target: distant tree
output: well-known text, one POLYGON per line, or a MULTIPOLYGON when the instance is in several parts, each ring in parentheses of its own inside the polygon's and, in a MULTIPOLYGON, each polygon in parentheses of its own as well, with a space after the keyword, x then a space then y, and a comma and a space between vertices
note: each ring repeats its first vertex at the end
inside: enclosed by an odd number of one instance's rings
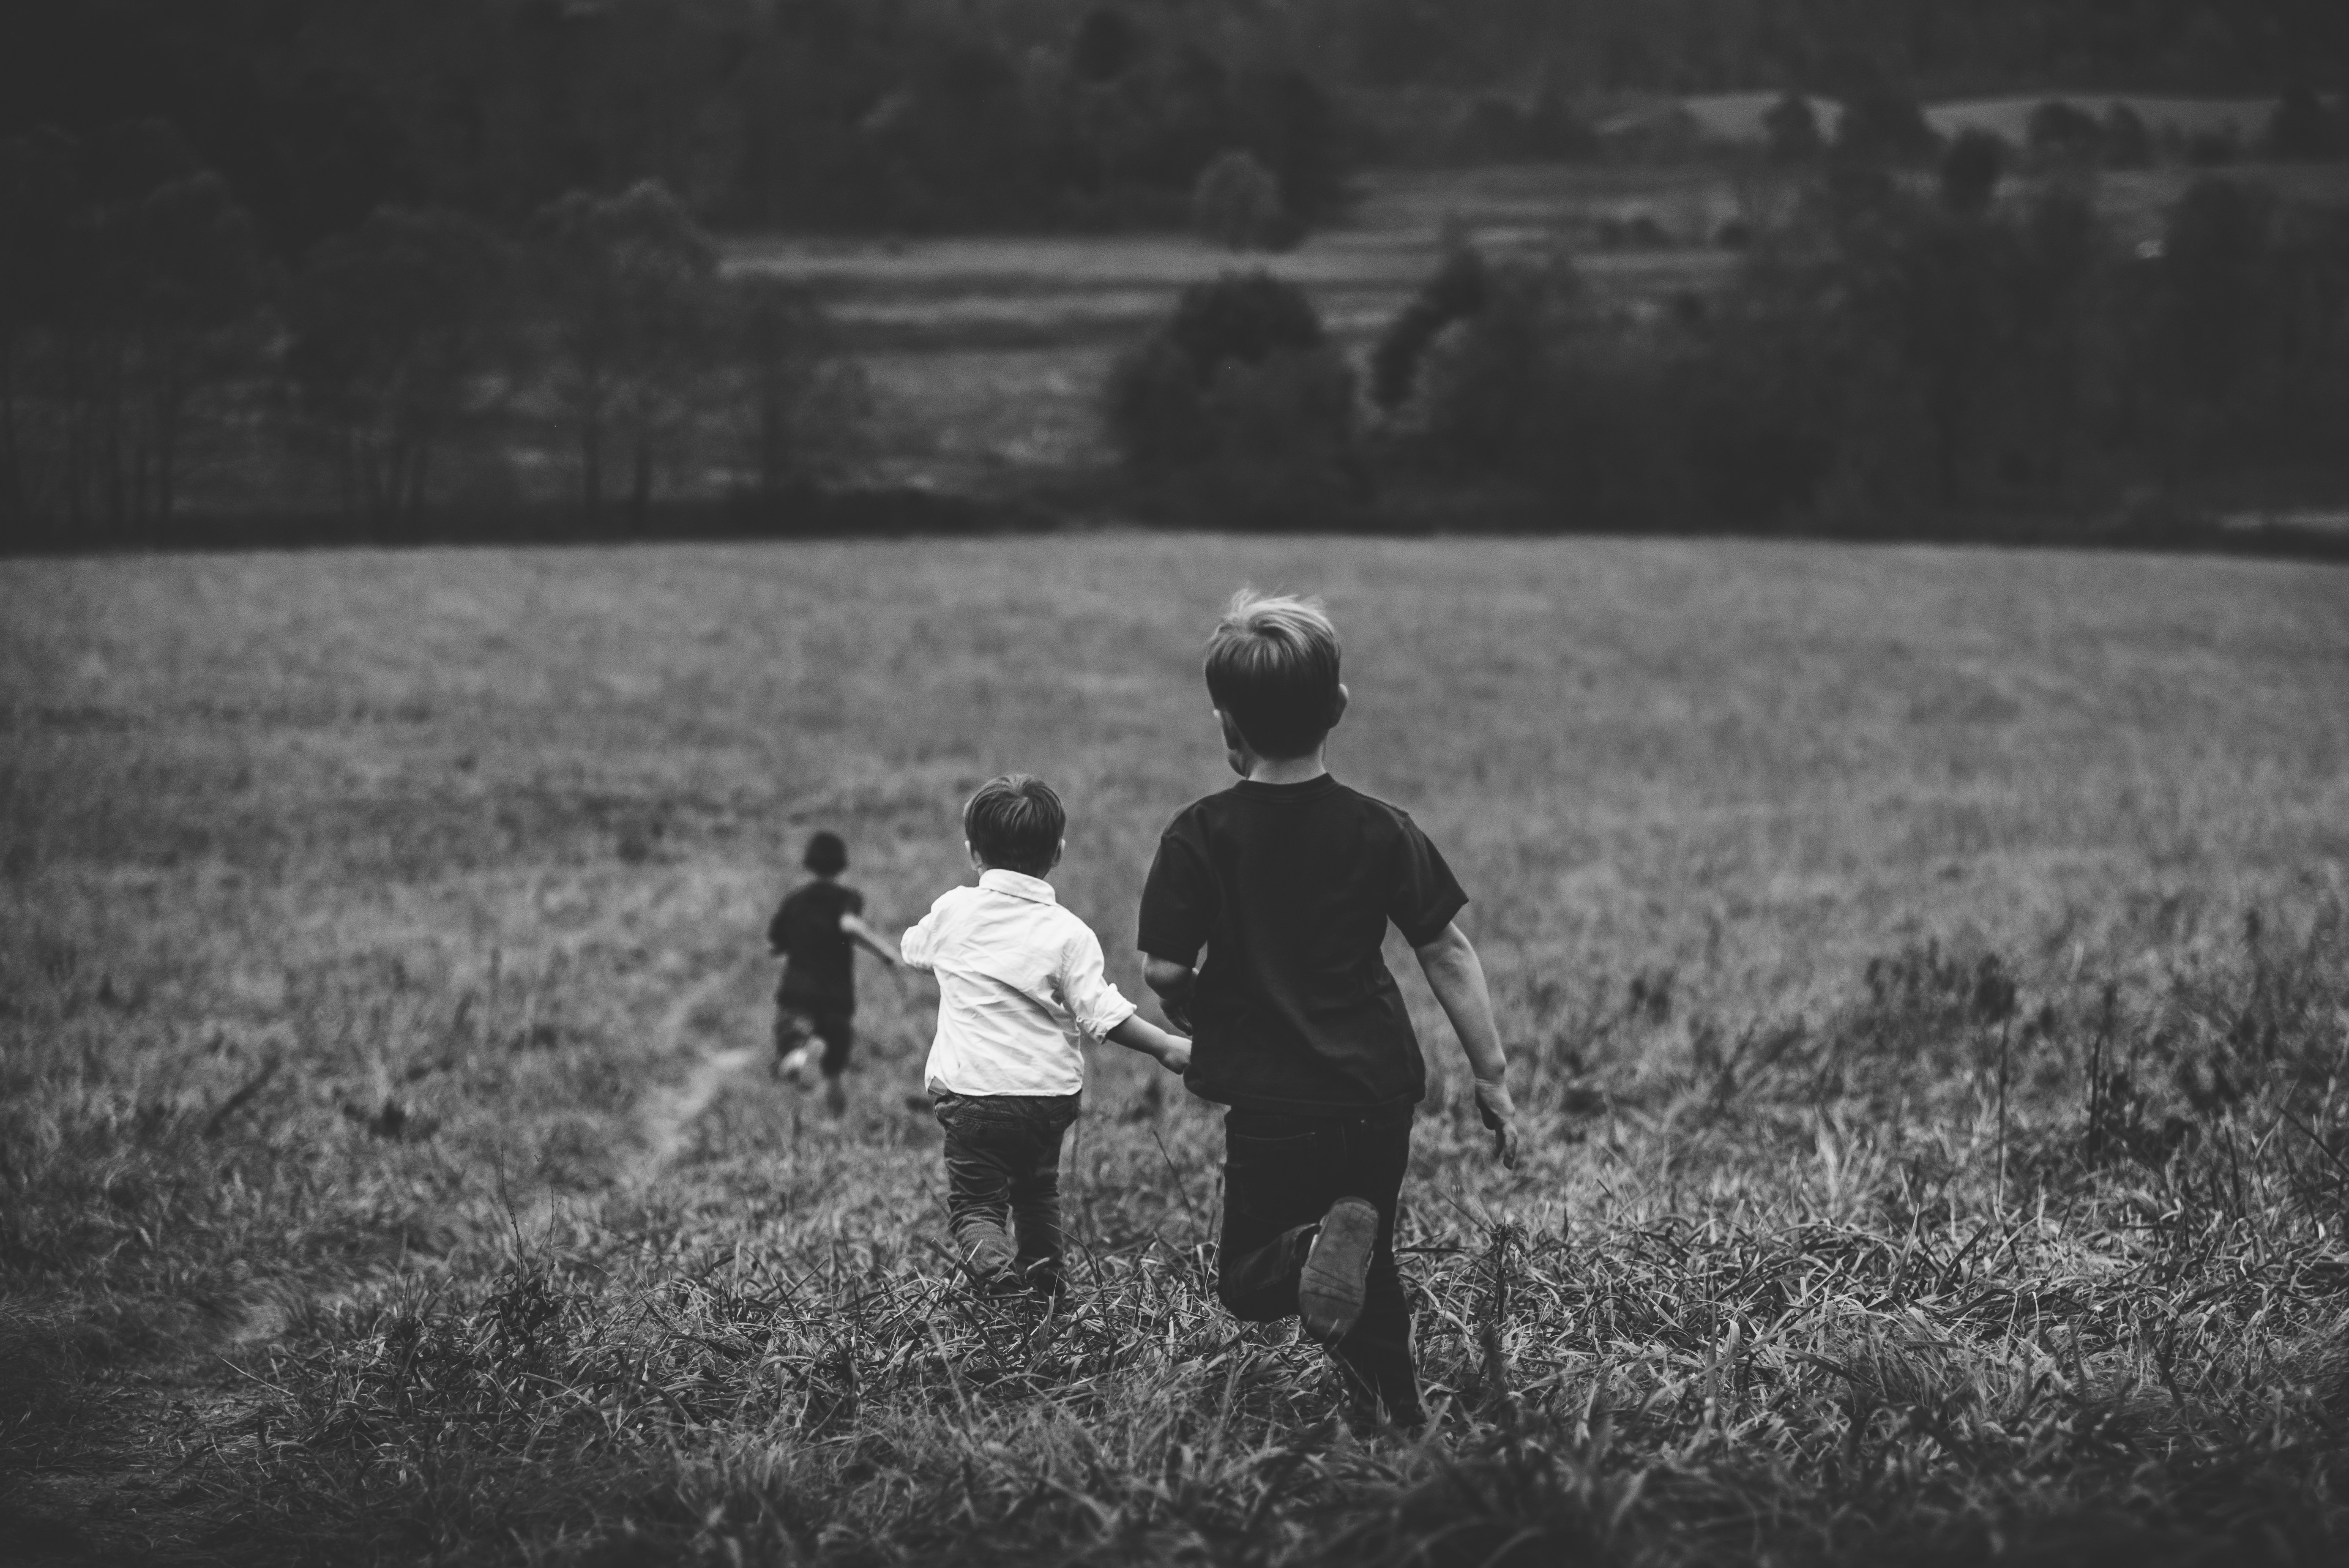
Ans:
POLYGON ((159 184, 135 199, 102 206, 91 217, 98 267, 96 348, 105 510, 115 522, 170 524, 178 507, 181 462, 191 403, 235 366, 242 332, 251 327, 268 284, 267 265, 254 222, 218 175, 206 171, 159 184))
POLYGON ((2025 139, 2027 150, 2035 159, 2063 161, 2087 160, 2098 155, 2105 133, 2094 116, 2067 100, 2051 99, 2041 102, 2033 111, 2026 124, 2025 139))
POLYGON ((1194 516, 1246 526, 1311 528, 1352 516, 1362 500, 1364 478, 1356 444, 1354 378, 1343 356, 1329 344, 1318 313, 1297 286, 1260 272, 1231 275, 1185 289, 1170 320, 1115 364, 1107 388, 1106 423, 1132 474, 1194 516))
POLYGON ((54 384, 59 331, 86 277, 78 266, 77 226, 88 199, 76 143, 54 130, 0 141, 0 522, 25 527, 64 507, 65 476, 61 471, 58 410, 54 384))
POLYGON ((1236 149, 1226 151, 1203 170, 1191 195, 1194 229, 1206 241, 1235 252, 1276 247, 1288 225, 1278 180, 1251 152, 1236 149))
POLYGON ((558 388, 578 440, 583 502, 591 512, 602 506, 607 436, 625 441, 631 463, 630 511, 641 524, 653 496, 657 460, 695 414, 697 399, 708 387, 708 335, 716 305, 717 249, 670 192, 647 181, 613 198, 574 192, 543 209, 534 224, 535 257, 549 297, 558 388))
POLYGON ((2101 159, 2106 167, 2117 170, 2131 170, 2149 167, 2154 160, 2153 138, 2142 116, 2127 102, 2116 100, 2109 105, 2101 126, 2101 159))
POLYGON ((1989 209, 2003 173, 2006 143, 1992 133, 1975 127, 1963 131, 1944 153, 1940 171, 1940 196, 1946 210, 1961 216, 1979 216, 1989 209))
POLYGON ((1798 164, 1812 161, 1824 151, 1826 143, 1809 96, 1792 92, 1783 95, 1764 114, 1763 122, 1770 160, 1782 164, 1798 164))
POLYGON ((739 365, 745 384, 738 403, 748 416, 746 454, 759 492, 771 496, 833 477, 854 458, 870 411, 868 391, 859 367, 833 357, 832 337, 818 305, 803 287, 752 275, 727 285, 725 346, 739 365))
POLYGON ((2337 157, 2343 151, 2342 129, 2332 111, 2310 87, 2297 84, 2281 99, 2269 118, 2263 139, 2264 151, 2276 159, 2293 161, 2317 161, 2337 157))
POLYGON ((2178 396, 2188 402, 2223 403, 2248 376, 2259 354, 2266 264, 2273 219, 2273 202, 2264 191, 2236 181, 2206 177, 2189 187, 2170 215, 2160 260, 2163 307, 2158 325, 2167 369, 2178 396))
POLYGON ((1320 223, 1339 212, 1347 201, 1345 149, 1335 109, 1325 89, 1308 72, 1293 66, 1279 66, 1242 72, 1235 85, 1233 107, 1235 139, 1250 151, 1278 177, 1284 210, 1300 223, 1320 223))
POLYGON ((1855 95, 1846 105, 1834 146, 1838 155, 1849 161, 1878 164, 1917 164, 1932 157, 1938 141, 1914 97, 1896 90, 1878 88, 1855 95))
POLYGON ((331 433, 348 507, 379 521, 412 517, 425 507, 435 455, 466 415, 473 383, 502 347, 507 258, 502 245, 478 222, 446 211, 385 208, 350 233, 315 247, 295 278, 285 304, 291 337, 285 361, 309 413, 331 433))
POLYGON ((1371 357, 1372 402, 1391 412, 1407 403, 1416 388, 1423 357, 1434 339, 1454 323, 1477 314, 1485 307, 1490 294, 1489 270, 1483 255, 1472 246, 1461 243, 1449 247, 1440 269, 1420 289, 1383 332, 1371 357))

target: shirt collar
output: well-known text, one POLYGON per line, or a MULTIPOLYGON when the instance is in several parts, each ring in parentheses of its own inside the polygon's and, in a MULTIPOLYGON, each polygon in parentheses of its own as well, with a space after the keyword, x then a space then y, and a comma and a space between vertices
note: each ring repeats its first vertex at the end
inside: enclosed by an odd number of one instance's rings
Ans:
POLYGON ((1050 904, 1057 902, 1056 894, 1050 884, 1045 880, 1005 868, 992 867, 981 871, 978 884, 982 889, 1002 893, 1031 901, 1050 904))

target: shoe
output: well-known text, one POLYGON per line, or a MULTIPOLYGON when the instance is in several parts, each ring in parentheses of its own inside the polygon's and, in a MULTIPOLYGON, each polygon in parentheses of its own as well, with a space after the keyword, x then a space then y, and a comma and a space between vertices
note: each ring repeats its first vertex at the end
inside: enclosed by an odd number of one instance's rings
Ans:
POLYGON ((825 1104, 828 1113, 835 1118, 843 1114, 847 1107, 847 1096, 842 1075, 834 1075, 825 1078, 825 1104))
POLYGON ((803 1088, 805 1075, 811 1054, 811 1047, 801 1046, 784 1054, 778 1063, 777 1075, 783 1081, 794 1088, 803 1088))
POLYGON ((1380 1223, 1377 1209, 1365 1199, 1350 1196, 1335 1201, 1318 1229, 1301 1272, 1299 1289, 1299 1313, 1309 1334, 1326 1344, 1340 1340, 1353 1328, 1364 1306, 1367 1273, 1380 1223))
POLYGON ((998 1227, 986 1223, 973 1224, 960 1238, 964 1262, 973 1283, 982 1293, 994 1294, 1004 1289, 1019 1290, 1024 1283, 1014 1270, 1015 1253, 1009 1237, 998 1227))

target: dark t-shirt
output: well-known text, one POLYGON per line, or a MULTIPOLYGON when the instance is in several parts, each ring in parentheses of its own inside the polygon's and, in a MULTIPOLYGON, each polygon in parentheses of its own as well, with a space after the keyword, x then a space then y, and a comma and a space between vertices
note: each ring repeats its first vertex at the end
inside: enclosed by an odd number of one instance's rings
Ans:
POLYGON ((1191 1004, 1195 1052, 1186 1082, 1195 1094, 1239 1108, 1307 1114, 1396 1109, 1405 1116, 1425 1091, 1425 1067, 1406 1009, 1381 953, 1390 920, 1414 948, 1439 937, 1467 900, 1437 849, 1404 812, 1324 777, 1278 786, 1248 781, 1186 806, 1165 830, 1145 886, 1137 943, 1150 956, 1192 966, 1206 945, 1191 1004))
POLYGON ((787 896, 769 926, 769 946, 789 955, 776 998, 778 1002, 839 1012, 853 1012, 854 1004, 852 940, 839 929, 843 914, 861 914, 865 903, 860 892, 837 883, 819 880, 804 886, 787 896))

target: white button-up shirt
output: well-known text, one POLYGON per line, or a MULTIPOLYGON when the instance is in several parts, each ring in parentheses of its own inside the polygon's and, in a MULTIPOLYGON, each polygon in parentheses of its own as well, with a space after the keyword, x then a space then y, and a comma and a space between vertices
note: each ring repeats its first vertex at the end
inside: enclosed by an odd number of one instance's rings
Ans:
POLYGON ((1060 905, 1049 882, 1006 869, 983 870, 976 888, 957 887, 940 897, 921 921, 905 932, 900 950, 907 966, 935 973, 941 992, 936 1031, 925 1072, 928 1085, 965 1096, 1059 1096, 1081 1093, 1084 1076, 1081 1043, 1098 1039, 1138 1011, 1105 977, 1102 950, 1096 936, 1081 919, 1060 905))

